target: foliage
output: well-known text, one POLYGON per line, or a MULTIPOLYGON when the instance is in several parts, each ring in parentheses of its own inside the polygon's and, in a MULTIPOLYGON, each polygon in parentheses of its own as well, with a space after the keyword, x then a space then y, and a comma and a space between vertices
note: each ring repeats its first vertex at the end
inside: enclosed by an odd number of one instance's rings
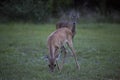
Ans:
MULTIPOLYGON (((80 14, 85 16, 86 14, 85 15, 84 11, 88 11, 86 12, 89 13, 89 11, 95 11, 102 15, 103 16, 105 16, 105 18, 109 16, 114 12, 114 10, 119 12, 119 1, 113 1, 114 4, 110 4, 112 3, 108 0, 3 0, 1 1, 0 2, 0 12, 1 10, 0 16, 1 20, 0 22, 5 21, 15 21, 32 22, 48 22, 52 19, 57 18, 62 16, 58 16, 62 13, 60 12, 65 13, 72 10, 72 9, 77 10, 80 14)), ((64 15, 63 13, 62 15, 64 15)))
POLYGON ((6 14, 9 18, 14 20, 14 21, 18 20, 29 21, 30 20, 31 22, 31 20, 35 21, 42 22, 46 21, 49 16, 50 12, 49 8, 46 6, 44 6, 49 4, 40 0, 23 0, 25 1, 21 0, 10 0, 10 2, 4 2, 3 5, 2 10, 2 14, 3 12, 5 16, 6 14))

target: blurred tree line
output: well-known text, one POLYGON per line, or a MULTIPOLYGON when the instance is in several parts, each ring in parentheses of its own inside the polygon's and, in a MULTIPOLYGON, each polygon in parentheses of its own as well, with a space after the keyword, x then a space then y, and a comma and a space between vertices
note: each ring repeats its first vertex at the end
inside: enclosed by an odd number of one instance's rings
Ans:
POLYGON ((100 13, 101 15, 105 15, 105 16, 110 14, 114 11, 120 12, 120 1, 118 0, 1 0, 0 3, 0 19, 1 23, 3 21, 21 21, 28 22, 26 21, 37 22, 49 22, 51 19, 60 17, 60 13, 63 12, 69 11, 73 9, 78 11, 82 14, 80 15, 84 15, 85 10, 96 11, 100 13))

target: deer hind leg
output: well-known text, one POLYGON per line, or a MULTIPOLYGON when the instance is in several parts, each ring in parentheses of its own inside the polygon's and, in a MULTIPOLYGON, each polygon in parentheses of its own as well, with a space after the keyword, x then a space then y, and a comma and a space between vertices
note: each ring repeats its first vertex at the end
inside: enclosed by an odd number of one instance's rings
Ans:
POLYGON ((68 41, 70 42, 67 42, 67 44, 70 49, 71 50, 75 60, 77 68, 80 69, 80 67, 78 63, 75 51, 73 47, 72 41, 68 41))

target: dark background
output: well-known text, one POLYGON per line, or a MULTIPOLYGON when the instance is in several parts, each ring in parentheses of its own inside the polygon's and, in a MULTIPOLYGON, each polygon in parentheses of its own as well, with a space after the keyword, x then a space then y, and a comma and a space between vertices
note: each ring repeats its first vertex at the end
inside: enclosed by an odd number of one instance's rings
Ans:
POLYGON ((80 19, 84 20, 85 21, 90 20, 88 21, 105 22, 115 22, 119 23, 120 21, 120 0, 1 0, 0 3, 0 22, 8 22, 13 21, 32 22, 36 22, 40 23, 51 22, 55 20, 60 18, 63 14, 64 13, 71 12, 69 11, 73 10, 77 11, 80 15, 80 19))

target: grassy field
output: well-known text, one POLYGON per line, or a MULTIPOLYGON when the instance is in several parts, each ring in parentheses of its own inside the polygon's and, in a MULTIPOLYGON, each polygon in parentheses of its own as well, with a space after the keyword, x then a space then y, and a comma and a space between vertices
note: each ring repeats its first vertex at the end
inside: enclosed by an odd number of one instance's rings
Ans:
POLYGON ((73 57, 69 56, 71 54, 67 54, 66 62, 65 63, 62 71, 60 72, 56 69, 54 73, 49 72, 48 66, 48 62, 43 59, 43 56, 47 54, 48 52, 46 45, 47 38, 50 33, 55 30, 55 28, 54 24, 33 24, 25 23, 27 24, 17 23, 10 23, 8 24, 0 24, 0 80, 120 80, 120 24, 81 24, 77 25, 77 33, 73 41, 76 52, 80 66, 80 71, 77 70, 75 64, 73 57))

